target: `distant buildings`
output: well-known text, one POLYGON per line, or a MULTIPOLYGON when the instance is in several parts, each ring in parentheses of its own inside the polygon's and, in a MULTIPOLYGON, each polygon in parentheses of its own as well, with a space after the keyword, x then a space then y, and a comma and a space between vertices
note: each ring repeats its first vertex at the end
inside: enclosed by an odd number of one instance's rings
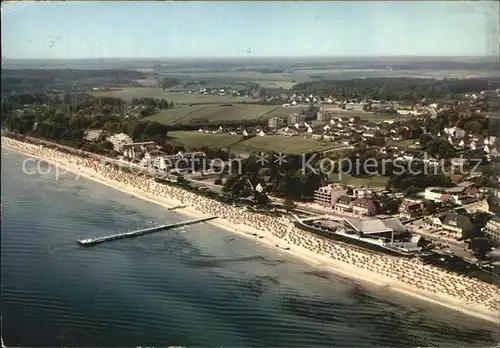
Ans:
POLYGON ((268 128, 273 129, 281 128, 285 126, 285 122, 283 118, 279 117, 271 117, 268 121, 268 128))
POLYGON ((317 120, 321 122, 327 122, 333 119, 335 115, 337 115, 340 113, 341 109, 338 105, 330 105, 326 106, 326 105, 320 108, 317 113, 317 120))
POLYGON ((363 111, 364 105, 364 103, 357 102, 351 101, 345 104, 345 108, 346 110, 363 111))
POLYGON ((287 125, 289 126, 293 126, 298 123, 299 124, 303 124, 305 121, 305 115, 301 115, 294 113, 296 114, 289 115, 287 119, 287 125))

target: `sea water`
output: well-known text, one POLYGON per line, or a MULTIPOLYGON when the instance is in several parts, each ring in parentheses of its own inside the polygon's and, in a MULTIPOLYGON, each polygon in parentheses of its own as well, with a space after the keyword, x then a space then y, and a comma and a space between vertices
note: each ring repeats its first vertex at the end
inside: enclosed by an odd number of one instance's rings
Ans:
POLYGON ((7 346, 92 346, 121 347, 178 345, 183 346, 278 347, 335 346, 339 347, 410 346, 493 346, 497 337, 494 325, 462 314, 380 288, 370 287, 309 266, 278 249, 265 247, 250 239, 239 237, 206 223, 105 243, 88 248, 79 247, 75 241, 81 237, 95 237, 146 226, 181 221, 187 217, 94 182, 68 174, 57 179, 54 174, 25 174, 21 168, 25 156, 2 150, 2 200, 1 267, 3 338, 7 346))

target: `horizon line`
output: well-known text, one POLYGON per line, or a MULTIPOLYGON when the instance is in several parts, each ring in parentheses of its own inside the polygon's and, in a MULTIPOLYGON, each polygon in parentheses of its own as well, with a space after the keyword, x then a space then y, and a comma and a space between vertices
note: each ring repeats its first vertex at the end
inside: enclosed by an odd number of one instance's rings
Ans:
POLYGON ((500 60, 498 55, 492 54, 494 55, 344 55, 346 56, 338 55, 314 55, 294 56, 290 55, 284 56, 226 56, 228 57, 220 56, 175 56, 153 57, 89 57, 67 58, 28 58, 8 57, 2 56, 2 60, 22 60, 26 61, 41 60, 52 60, 56 61, 65 60, 166 60, 171 59, 175 60, 180 59, 221 59, 219 60, 228 59, 270 59, 275 58, 286 59, 307 58, 311 59, 326 58, 404 58, 495 58, 500 60))

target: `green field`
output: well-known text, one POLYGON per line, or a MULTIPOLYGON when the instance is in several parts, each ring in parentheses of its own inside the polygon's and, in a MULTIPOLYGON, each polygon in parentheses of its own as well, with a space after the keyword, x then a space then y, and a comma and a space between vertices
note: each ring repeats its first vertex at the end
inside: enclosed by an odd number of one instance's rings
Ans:
POLYGON ((266 88, 280 88, 289 89, 298 82, 311 81, 309 72, 285 73, 262 73, 255 71, 236 71, 214 72, 205 71, 198 69, 190 71, 169 71, 167 76, 176 77, 182 80, 202 80, 209 81, 209 86, 231 86, 234 88, 243 88, 247 82, 251 82, 256 83, 266 88))
POLYGON ((275 151, 276 152, 301 154, 316 151, 321 151, 339 146, 330 142, 325 142, 317 140, 298 137, 289 137, 273 135, 265 136, 259 136, 244 140, 241 135, 217 134, 210 134, 194 131, 173 131, 168 133, 169 138, 169 143, 176 145, 181 145, 190 149, 205 147, 217 148, 230 146, 230 151, 239 154, 244 154, 275 151))
POLYGON ((153 121, 158 122, 164 124, 183 123, 182 120, 184 117, 188 117, 191 113, 196 113, 208 106, 206 105, 194 105, 190 106, 186 105, 177 105, 172 108, 160 111, 159 113, 141 119, 141 121, 153 121))
POLYGON ((401 148, 410 148, 408 147, 414 148, 418 148, 418 146, 414 145, 415 141, 416 140, 409 139, 407 140, 405 140, 397 141, 393 144, 401 148))
POLYGON ((354 177, 347 174, 342 174, 334 173, 329 176, 329 180, 332 182, 336 182, 346 184, 359 186, 362 185, 366 185, 370 187, 384 187, 388 184, 389 177, 381 176, 354 177))
POLYGON ((291 108, 293 107, 287 108, 286 108, 278 106, 273 110, 267 114, 260 118, 264 119, 268 119, 272 117, 281 117, 285 118, 289 116, 290 115, 297 113, 298 114, 303 110, 307 110, 307 107, 299 107, 291 108))
POLYGON ((277 152, 298 154, 324 150, 336 147, 337 145, 330 142, 325 142, 318 140, 303 138, 298 136, 294 137, 288 137, 276 135, 261 136, 263 137, 258 136, 240 142, 230 149, 236 153, 269 152, 273 151, 277 152))
POLYGON ((189 149, 198 149, 202 147, 208 147, 212 148, 225 147, 236 142, 240 141, 243 137, 240 135, 230 135, 226 133, 222 134, 210 134, 193 131, 174 131, 168 133, 169 143, 176 145, 181 145, 189 149))
POLYGON ((198 121, 211 122, 243 120, 252 120, 262 118, 266 118, 269 113, 278 108, 283 108, 270 105, 244 104, 233 104, 228 106, 218 105, 197 105, 189 106, 185 105, 175 106, 171 109, 164 110, 157 114, 141 119, 144 121, 154 121, 165 124, 181 123, 186 124, 198 121))

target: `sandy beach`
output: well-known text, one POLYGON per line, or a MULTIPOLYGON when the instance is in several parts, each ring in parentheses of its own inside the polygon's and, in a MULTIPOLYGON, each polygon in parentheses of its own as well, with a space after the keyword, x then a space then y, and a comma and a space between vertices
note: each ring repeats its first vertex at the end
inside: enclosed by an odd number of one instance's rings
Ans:
POLYGON ((417 259, 407 259, 376 253, 341 243, 327 240, 296 228, 288 218, 274 218, 250 212, 203 197, 179 188, 158 183, 150 178, 119 171, 94 159, 83 158, 40 146, 2 137, 2 148, 58 164, 60 168, 69 171, 63 175, 76 179, 81 176, 162 206, 168 208, 183 205, 188 207, 176 210, 194 218, 198 218, 215 215, 220 218, 207 222, 246 238, 251 238, 280 252, 288 253, 322 269, 347 277, 396 291, 460 311, 491 322, 500 323, 500 302, 499 287, 424 264, 417 259), (286 251, 276 247, 276 243, 291 250, 286 251))

